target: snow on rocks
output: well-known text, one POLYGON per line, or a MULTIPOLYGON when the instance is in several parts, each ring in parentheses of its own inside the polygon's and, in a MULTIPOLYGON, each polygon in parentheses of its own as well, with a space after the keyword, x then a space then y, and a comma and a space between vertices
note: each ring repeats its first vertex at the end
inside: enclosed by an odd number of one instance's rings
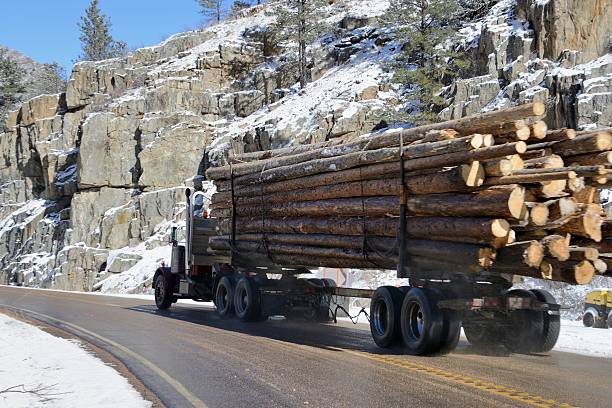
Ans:
POLYGON ((79 342, 55 337, 35 327, 0 314, 0 348, 4 351, 0 356, 0 406, 9 408, 26 407, 33 408, 46 407, 77 407, 85 405, 89 408, 147 408, 152 406, 151 402, 147 401, 116 371, 81 347, 79 342), (2 392, 10 389, 15 392, 2 392))

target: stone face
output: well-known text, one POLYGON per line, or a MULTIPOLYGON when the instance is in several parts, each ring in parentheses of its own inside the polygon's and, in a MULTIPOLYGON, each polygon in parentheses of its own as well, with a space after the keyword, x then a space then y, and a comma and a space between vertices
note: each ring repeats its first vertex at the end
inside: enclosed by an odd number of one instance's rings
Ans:
POLYGON ((137 133, 138 121, 134 119, 118 117, 111 113, 102 113, 89 116, 83 125, 83 135, 81 141, 77 166, 78 184, 79 188, 104 187, 129 187, 135 185, 138 175, 137 168, 137 157, 140 141, 137 133))
POLYGON ((59 103, 60 99, 60 95, 42 95, 25 102, 22 106, 20 112, 21 119, 20 123, 24 126, 27 126, 35 124, 37 120, 54 117, 60 108, 59 103))
POLYGON ((184 213, 186 206, 185 187, 174 188, 161 190, 142 194, 139 197, 141 239, 145 239, 153 235, 155 231, 155 227, 165 221, 172 220, 178 221, 184 219, 184 213))
POLYGON ((101 225, 103 216, 109 209, 121 207, 130 200, 132 191, 125 189, 110 188, 104 187, 97 191, 81 191, 74 195, 71 206, 71 215, 70 224, 72 228, 71 237, 71 243, 75 244, 82 242, 89 246, 94 246, 99 245, 101 236, 101 225))
POLYGON ((539 57, 555 60, 567 49, 581 51, 577 63, 582 63, 599 57, 607 53, 608 40, 612 32, 612 0, 552 0, 543 2, 534 0, 517 0, 517 13, 519 17, 528 20, 536 32, 536 47, 539 57))
POLYGON ((139 180, 139 185, 147 189, 167 188, 183 184, 185 180, 197 174, 201 168, 204 155, 205 147, 210 142, 210 133, 209 129, 187 124, 179 124, 179 125, 163 129, 156 135, 155 139, 144 145, 139 155, 142 174, 139 180))

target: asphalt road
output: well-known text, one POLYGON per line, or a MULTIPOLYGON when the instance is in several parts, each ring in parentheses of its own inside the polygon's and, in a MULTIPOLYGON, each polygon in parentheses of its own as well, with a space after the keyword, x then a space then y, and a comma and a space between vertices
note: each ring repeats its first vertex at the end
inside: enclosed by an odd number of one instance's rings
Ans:
POLYGON ((559 407, 575 406, 592 407, 612 407, 612 360, 555 352, 544 355, 510 355, 502 350, 477 350, 463 342, 455 352, 447 356, 415 357, 402 354, 401 350, 381 350, 375 346, 365 325, 353 326, 347 323, 323 325, 284 320, 250 323, 220 319, 212 308, 178 304, 166 313, 157 311, 153 301, 72 293, 14 288, 0 286, 0 311, 18 309, 22 315, 39 320, 74 334, 111 353, 125 364, 132 373, 168 407, 253 407, 257 406, 372 407, 503 407, 520 406, 559 407))

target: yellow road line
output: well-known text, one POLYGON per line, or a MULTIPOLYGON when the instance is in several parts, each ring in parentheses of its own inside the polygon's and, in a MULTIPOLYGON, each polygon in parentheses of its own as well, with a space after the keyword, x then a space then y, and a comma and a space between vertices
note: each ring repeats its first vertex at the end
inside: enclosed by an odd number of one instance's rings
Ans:
POLYGON ((368 354, 349 350, 343 350, 346 352, 367 359, 410 370, 415 372, 427 374, 440 379, 483 391, 491 394, 510 398, 532 406, 543 408, 578 408, 566 403, 562 403, 552 399, 548 399, 540 396, 521 391, 517 389, 493 383, 489 381, 483 380, 468 376, 455 373, 430 366, 388 356, 368 354))
POLYGON ((207 408, 207 405, 187 389, 178 381, 172 377, 156 365, 139 354, 116 342, 74 324, 46 315, 26 309, 21 308, 17 309, 9 305, 0 305, 9 309, 25 312, 27 314, 44 321, 55 321, 70 328, 74 331, 80 332, 109 345, 117 349, 136 360, 156 374, 170 385, 179 394, 192 404, 193 408, 207 408))

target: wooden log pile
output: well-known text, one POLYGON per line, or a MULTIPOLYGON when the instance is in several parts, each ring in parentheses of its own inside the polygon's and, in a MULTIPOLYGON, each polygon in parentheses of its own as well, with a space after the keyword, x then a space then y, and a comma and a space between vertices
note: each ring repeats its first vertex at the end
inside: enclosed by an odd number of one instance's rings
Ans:
POLYGON ((374 135, 232 156, 228 165, 208 169, 206 175, 218 186, 210 207, 212 217, 219 219, 219 235, 209 241, 215 251, 260 255, 276 264, 384 269, 396 269, 400 252, 399 237, 401 216, 405 213, 405 252, 410 270, 505 273, 578 284, 589 283, 595 274, 610 274, 611 230, 599 201, 599 189, 609 187, 612 180, 612 133, 608 130, 577 132, 571 129, 549 130, 540 119, 545 113, 543 104, 533 103, 502 110, 415 128, 390 130, 374 135))

